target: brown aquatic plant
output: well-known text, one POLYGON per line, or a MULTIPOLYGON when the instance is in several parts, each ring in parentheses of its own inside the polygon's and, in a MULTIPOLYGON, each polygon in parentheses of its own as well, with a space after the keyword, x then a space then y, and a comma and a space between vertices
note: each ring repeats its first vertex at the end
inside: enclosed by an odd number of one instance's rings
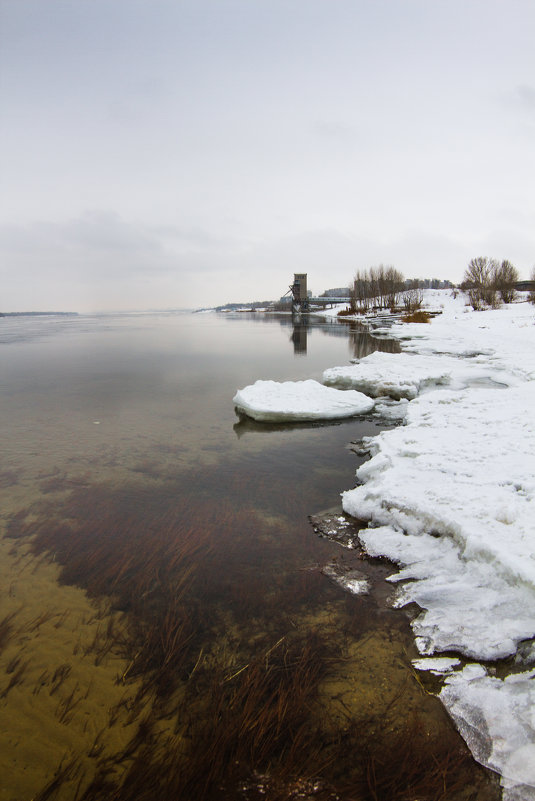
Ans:
MULTIPOLYGON (((107 753, 98 737, 87 743, 87 754, 95 763, 95 772, 76 776, 63 767, 36 798, 43 800, 70 789, 63 785, 79 781, 76 801, 213 801, 221 799, 299 799, 305 791, 315 798, 348 801, 411 800, 421 797, 438 800, 444 787, 453 788, 460 775, 470 784, 464 764, 454 762, 458 740, 454 740, 448 757, 437 740, 422 738, 414 725, 396 736, 380 732, 388 723, 370 715, 364 724, 349 720, 343 731, 326 725, 317 698, 323 680, 339 663, 342 648, 351 636, 362 637, 367 628, 362 619, 348 617, 347 630, 328 638, 313 629, 300 627, 327 598, 339 598, 339 590, 327 583, 319 570, 287 569, 293 555, 254 510, 233 508, 223 497, 236 478, 231 472, 201 500, 182 497, 174 483, 159 489, 93 487, 75 490, 31 516, 13 517, 10 535, 31 539, 35 555, 52 556, 61 568, 61 581, 82 586, 96 602, 109 598, 95 613, 93 641, 76 645, 99 663, 113 653, 126 659, 117 680, 122 685, 137 679, 142 688, 110 708, 108 726, 135 724, 135 732, 117 754, 107 753), (417 763, 420 749, 428 761, 438 757, 426 787, 417 763), (292 613, 281 613, 281 605, 291 602, 292 613), (232 653, 221 653, 223 639, 232 653), (259 552, 255 540, 263 538, 263 550, 259 552)), ((42 676, 41 680, 59 688, 57 714, 68 724, 81 700, 79 687, 66 692, 60 665, 54 677, 42 676)), ((300 566, 310 532, 304 526, 302 540, 294 540, 300 566)), ((290 513, 294 498, 281 496, 281 514, 290 513)), ((261 493, 279 492, 266 479, 261 493)), ((396 716, 403 699, 396 696, 396 716)))
POLYGON ((143 720, 134 736, 115 762, 129 762, 124 778, 112 789, 114 772, 110 762, 104 762, 81 798, 85 801, 112 799, 124 801, 142 801, 157 797, 161 801, 185 801, 195 797, 201 801, 223 797, 234 797, 240 781, 248 780, 259 771, 267 771, 276 785, 302 777, 315 775, 333 759, 333 754, 323 754, 325 739, 311 717, 319 686, 332 664, 334 647, 313 631, 306 634, 283 637, 236 670, 230 671, 224 666, 198 669, 180 709, 180 733, 162 742, 155 738, 151 718, 143 720))
POLYGON ((32 801, 47 801, 56 797, 59 792, 66 782, 75 780, 78 776, 80 772, 80 768, 75 759, 68 759, 66 754, 61 761, 52 778, 33 798, 32 801))
POLYGON ((11 677, 7 685, 0 694, 0 698, 6 698, 13 687, 22 684, 24 674, 25 674, 29 664, 28 660, 22 663, 20 657, 16 657, 6 666, 6 673, 11 676, 11 677))
POLYGON ((13 633, 13 621, 17 614, 17 612, 13 612, 6 615, 0 621, 0 654, 6 646, 10 640, 13 633))

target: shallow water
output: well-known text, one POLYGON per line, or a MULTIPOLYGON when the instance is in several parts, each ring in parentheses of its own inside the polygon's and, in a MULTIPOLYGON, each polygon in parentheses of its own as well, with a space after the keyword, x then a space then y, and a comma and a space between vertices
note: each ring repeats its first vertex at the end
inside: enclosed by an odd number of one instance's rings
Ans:
MULTIPOLYGON (((259 379, 320 379, 323 370, 380 348, 397 347, 347 323, 292 323, 291 316, 147 314, 0 319, 2 454, 2 588, 0 622, 0 799, 48 798, 158 798, 217 797, 224 786, 226 798, 295 797, 297 783, 317 777, 317 790, 302 784, 301 791, 323 798, 380 798, 378 779, 369 777, 370 761, 382 761, 395 743, 414 741, 412 752, 425 755, 422 743, 431 743, 443 765, 458 757, 448 798, 492 798, 486 778, 468 758, 437 701, 424 694, 409 667, 413 648, 405 617, 384 607, 387 567, 360 564, 374 579, 369 597, 350 596, 321 572, 324 567, 342 561, 357 565, 359 557, 315 536, 307 517, 337 505, 340 491, 348 488, 361 459, 348 445, 378 431, 374 417, 326 425, 265 426, 237 417, 231 402, 236 390, 259 379), (211 743, 210 780, 198 754, 208 739, 211 743), (261 711, 252 722, 247 697, 261 711)), ((384 798, 405 797, 407 781, 423 792, 428 771, 415 764, 409 779, 404 766, 393 767, 394 779, 384 769, 384 798)))

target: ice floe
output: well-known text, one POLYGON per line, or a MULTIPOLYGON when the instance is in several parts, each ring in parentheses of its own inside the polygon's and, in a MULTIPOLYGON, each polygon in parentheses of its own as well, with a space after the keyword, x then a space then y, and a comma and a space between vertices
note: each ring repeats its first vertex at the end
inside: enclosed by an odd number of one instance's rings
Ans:
POLYGON ((486 670, 481 667, 475 670, 473 666, 467 666, 463 671, 457 672, 448 677, 440 695, 441 699, 477 760, 502 774, 503 801, 535 801, 535 744, 533 740, 533 732, 535 725, 535 671, 513 674, 502 679, 487 675, 486 670))
POLYGON ((294 421, 305 421, 344 418, 368 412, 374 407, 374 401, 362 393, 355 391, 343 391, 327 387, 314 380, 310 379, 296 382, 278 382, 267 380, 260 380, 238 391, 233 400, 237 410, 259 421, 269 422, 294 421))
POLYGON ((414 659, 412 661, 412 666, 418 670, 428 671, 436 675, 441 675, 445 673, 450 673, 454 667, 455 668, 461 664, 459 659, 454 657, 439 657, 435 658, 427 657, 428 658, 414 659))
POLYGON ((336 563, 332 563, 323 567, 322 572, 346 591, 356 595, 364 595, 369 592, 370 586, 368 578, 360 571, 356 569, 345 569, 336 563))

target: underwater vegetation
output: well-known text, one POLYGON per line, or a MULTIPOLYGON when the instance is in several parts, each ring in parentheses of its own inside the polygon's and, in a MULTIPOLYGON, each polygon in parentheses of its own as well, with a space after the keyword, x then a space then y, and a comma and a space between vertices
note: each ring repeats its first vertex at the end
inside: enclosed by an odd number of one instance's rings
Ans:
MULTIPOLYGON (((406 682, 375 687, 371 705, 369 691, 359 693, 359 671, 372 673, 370 630, 390 624, 368 601, 343 594, 316 569, 302 569, 302 541, 285 542, 280 527, 250 503, 237 508, 225 501, 225 486, 217 497, 194 495, 172 481, 147 488, 135 481, 131 486, 70 486, 61 494, 11 518, 7 536, 30 545, 35 557, 54 560, 60 567, 60 582, 82 587, 92 600, 110 603, 109 614, 102 613, 93 641, 86 648, 96 667, 111 654, 120 656, 126 666, 116 679, 119 686, 136 686, 135 696, 110 708, 107 728, 130 726, 131 737, 116 750, 104 746, 103 732, 88 734, 84 762, 68 751, 34 799, 81 801, 181 801, 317 799, 321 801, 489 801, 500 796, 485 771, 477 767, 436 700, 428 698, 408 670, 406 682), (412 701, 416 693, 422 705, 431 704, 442 725, 431 725, 428 712, 420 714, 412 701), (350 673, 356 689, 352 697, 343 691, 346 674, 350 673)), ((72 680, 70 664, 61 663, 52 674, 41 677, 33 692, 46 684, 48 694, 58 698, 55 715, 59 723, 68 727, 84 699, 85 688, 74 682, 60 698, 59 689, 72 680)), ((8 680, 0 685, 3 695, 23 680, 25 663, 11 663, 8 680)), ((0 619, 0 651, 16 632, 16 615, 0 619)))

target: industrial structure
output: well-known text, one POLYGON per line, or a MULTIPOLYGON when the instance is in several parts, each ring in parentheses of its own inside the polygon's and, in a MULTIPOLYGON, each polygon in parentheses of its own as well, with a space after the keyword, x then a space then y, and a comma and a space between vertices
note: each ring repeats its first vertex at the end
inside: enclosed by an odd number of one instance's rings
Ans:
POLYGON ((292 310, 296 312, 308 311, 307 273, 294 273, 294 281, 289 290, 292 292, 292 310))
POLYGON ((323 296, 319 297, 312 297, 307 288, 307 273, 294 273, 294 281, 283 297, 291 293, 292 301, 292 311, 298 314, 310 311, 311 305, 318 306, 322 306, 333 305, 339 303, 349 302, 350 298, 348 289, 336 290, 330 290, 330 292, 346 292, 339 297, 333 296, 327 293, 323 296))

